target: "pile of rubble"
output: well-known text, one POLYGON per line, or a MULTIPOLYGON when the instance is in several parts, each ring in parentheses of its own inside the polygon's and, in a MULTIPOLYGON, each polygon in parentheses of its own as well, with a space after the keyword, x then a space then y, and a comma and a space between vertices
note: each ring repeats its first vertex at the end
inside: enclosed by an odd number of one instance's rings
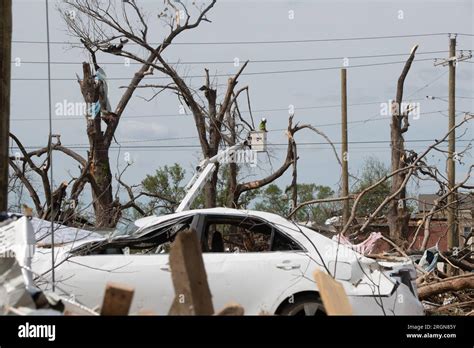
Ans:
POLYGON ((427 315, 474 315, 474 273, 467 273, 460 275, 449 277, 441 278, 437 272, 431 272, 419 277, 417 281, 419 297, 423 302, 427 315))
POLYGON ((65 313, 72 313, 80 315, 88 315, 95 314, 95 312, 72 300, 59 296, 53 292, 38 289, 34 281, 35 274, 31 269, 32 259, 34 255, 36 242, 34 228, 29 217, 21 217, 2 214, 0 222, 0 314, 7 315, 61 315, 65 313))

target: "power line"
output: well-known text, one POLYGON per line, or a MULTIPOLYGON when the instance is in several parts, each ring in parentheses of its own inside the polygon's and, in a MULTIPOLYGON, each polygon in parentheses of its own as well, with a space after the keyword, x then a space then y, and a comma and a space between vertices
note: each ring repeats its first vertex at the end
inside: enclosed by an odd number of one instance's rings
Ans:
MULTIPOLYGON (((348 152, 352 153, 355 152, 361 152, 359 153, 367 152, 367 150, 383 152, 390 153, 390 146, 352 146, 348 152), (359 151, 353 151, 355 150, 361 150, 359 151)), ((328 144, 323 144, 321 145, 310 145, 302 147, 298 149, 302 151, 315 150, 326 151, 333 151, 333 148, 328 144)), ((189 149, 182 148, 170 149, 148 149, 134 149, 134 151, 145 152, 152 152, 156 151, 163 152, 189 152, 189 149)), ((414 145, 409 147, 411 149, 426 149, 426 146, 420 145, 414 145)), ((287 147, 278 147, 272 148, 272 151, 287 151, 287 147)), ((110 151, 121 151, 117 148, 115 148, 110 151)), ((336 150, 340 150, 340 146, 335 146, 336 150)), ((442 147, 438 146, 439 149, 445 149, 442 147)))
MULTIPOLYGON (((152 142, 159 141, 182 140, 193 139, 198 139, 198 136, 189 136, 185 137, 163 138, 148 139, 136 140, 130 140, 120 141, 119 144, 126 143, 152 142)), ((392 117, 382 117, 378 119, 369 119, 352 121, 346 122, 349 124, 360 123, 364 123, 387 120, 392 117)), ((341 122, 334 122, 336 123, 318 124, 314 125, 314 127, 319 127, 336 126, 341 125, 341 122)), ((418 114, 421 115, 441 113, 448 110, 441 110, 435 111, 422 113, 418 114)), ((268 132, 275 132, 286 131, 286 128, 279 129, 268 130, 268 132)), ((67 146, 88 146, 88 144, 82 144, 70 144, 67 146)))
POLYGON ((418 93, 422 90, 428 87, 439 80, 440 79, 445 75, 446 75, 447 71, 445 71, 443 72, 432 80, 428 82, 428 83, 421 87, 416 90, 407 97, 409 98, 417 94, 418 93))
MULTIPOLYGON (((193 139, 198 139, 198 136, 190 136, 186 137, 164 138, 149 139, 141 140, 130 140, 120 141, 120 143, 135 143, 146 142, 163 141, 167 141, 193 139)), ((391 116, 387 117, 383 117, 376 119, 371 118, 362 120, 348 121, 347 124, 365 124, 371 122, 375 122, 387 120, 391 119, 391 116)), ((320 124, 316 124, 313 126, 317 128, 333 126, 337 126, 341 125, 341 122, 336 122, 332 123, 320 124)), ((442 112, 448 110, 441 110, 437 111, 420 113, 419 115, 436 114, 438 113, 444 116, 442 112)), ((280 129, 273 129, 267 131, 270 132, 279 132, 286 131, 286 128, 282 128, 280 129)), ((83 146, 87 146, 90 144, 69 144, 72 145, 83 146)), ((460 112, 457 116, 466 112, 460 112)))
MULTIPOLYGON (((364 146, 356 147, 352 146, 349 152, 352 153, 356 152, 359 153, 366 153, 368 150, 380 152, 390 152, 390 146, 364 146), (361 151, 354 151, 359 150, 361 151)), ((171 149, 173 148, 159 149, 140 149, 134 148, 133 151, 136 152, 189 152, 189 148, 179 148, 171 149)), ((328 144, 316 146, 311 145, 299 148, 299 150, 304 151, 313 150, 324 151, 333 151, 333 148, 328 144)), ((287 147, 276 147, 271 149, 273 151, 287 151, 287 147)), ((415 145, 410 147, 410 149, 425 149, 427 146, 419 145, 415 145)), ((116 147, 109 150, 112 152, 119 152, 125 149, 116 147)), ((335 149, 339 150, 338 145, 335 149)))
MULTIPOLYGON (((129 149, 164 149, 187 148, 201 148, 201 145, 197 144, 192 144, 186 145, 183 144, 179 145, 131 145, 111 146, 110 149, 120 149, 124 150, 129 149)), ((374 140, 370 141, 350 141, 349 144, 389 144, 392 142, 389 140, 374 140)), ((414 139, 410 140, 405 140, 406 143, 412 143, 433 142, 435 139, 414 139)), ((71 149, 78 150, 88 150, 91 148, 88 146, 70 146, 64 143, 63 146, 71 149)), ((327 142, 307 142, 303 143, 298 143, 298 146, 315 145, 327 145, 327 142)), ((266 146, 287 146, 287 143, 271 143, 266 146)), ((25 149, 36 149, 41 148, 44 146, 25 146, 25 149)), ((472 140, 463 140, 461 139, 457 142, 472 142, 472 140)), ((335 145, 340 145, 342 142, 331 142, 335 145)), ((19 149, 15 146, 10 149, 19 149)))
MULTIPOLYGON (((249 59, 249 63, 253 64, 258 63, 269 63, 292 62, 321 61, 329 60, 356 59, 378 58, 402 56, 406 56, 409 54, 405 53, 393 53, 374 55, 347 56, 327 57, 301 58, 275 59, 249 59)), ((168 62, 168 64, 176 65, 177 64, 189 65, 210 64, 234 64, 234 60, 226 60, 222 61, 184 61, 168 62)), ((81 64, 81 62, 73 61, 57 61, 55 62, 51 62, 52 65, 76 65, 81 64)), ((12 61, 11 64, 48 64, 44 61, 12 61)), ((421 55, 443 53, 447 53, 447 50, 439 50, 437 51, 417 52, 417 55, 421 55)), ((120 65, 122 66, 126 63, 122 62, 101 62, 100 65, 120 65)), ((144 65, 140 62, 130 61, 127 65, 144 65)), ((457 51, 469 51, 469 49, 459 50, 457 51)))
MULTIPOLYGON (((150 118, 173 117, 192 117, 192 114, 170 114, 148 115, 131 115, 125 114, 120 119, 150 118)), ((310 110, 317 109, 336 108, 340 108, 340 104, 334 104, 330 105, 322 105, 299 107, 295 107, 294 110, 310 110)), ((284 111, 288 112, 288 108, 275 108, 271 109, 256 109, 251 111, 255 113, 280 112, 284 111)), ((64 116, 60 117, 53 118, 53 120, 60 121, 81 120, 85 120, 85 116, 73 117, 64 116)), ((357 106, 376 105, 387 102, 387 100, 383 101, 367 102, 360 103, 356 103, 348 104, 348 106, 357 106)), ((13 118, 10 120, 20 122, 29 121, 41 121, 48 120, 45 118, 13 118)), ((425 98, 419 98, 415 99, 410 99, 410 101, 418 101, 425 100, 425 98)), ((249 110, 241 110, 241 113, 249 114, 249 110)), ((442 98, 441 96, 436 99, 442 98)))
MULTIPOLYGON (((184 140, 193 139, 197 139, 197 136, 187 136, 185 137, 179 137, 157 138, 152 139, 132 140, 128 140, 120 141, 120 144, 127 143, 153 142, 163 141, 184 140)), ((391 118, 389 117, 384 117, 377 119, 369 119, 353 121, 349 121, 348 124, 360 123, 364 123, 386 120, 391 118)), ((334 123, 320 124, 314 125, 315 127, 336 126, 341 124, 339 121, 334 123)), ((70 148, 76 146, 89 146, 88 144, 80 143, 75 143, 73 144, 63 145, 70 148)), ((441 113, 447 110, 441 110, 435 111, 430 112, 420 113, 420 115, 432 114, 441 113)), ((274 132, 285 131, 287 128, 277 129, 269 130, 269 132, 274 132)))
MULTIPOLYGON (((309 68, 305 69, 283 70, 264 71, 252 72, 243 72, 240 76, 268 75, 277 74, 296 73, 307 72, 320 71, 340 69, 340 66, 335 66, 333 67, 309 68)), ((345 66, 347 69, 368 67, 377 66, 391 65, 398 64, 404 64, 406 61, 395 61, 393 62, 387 62, 364 64, 345 66)), ((44 81, 49 80, 46 78, 12 78, 11 81, 44 81)), ((170 76, 154 76, 150 77, 146 77, 147 80, 155 80, 170 79, 170 76)), ((58 81, 77 81, 77 78, 51 78, 51 80, 58 81)), ((131 77, 128 78, 124 77, 109 77, 108 80, 125 80, 127 81, 131 79, 131 77)), ((225 73, 223 74, 216 74, 212 77, 231 77, 235 74, 225 73)), ((434 58, 426 58, 424 59, 414 59, 418 62, 425 61, 433 61, 434 58)), ((192 76, 186 76, 186 78, 204 78, 207 76, 201 75, 196 75, 192 76)))
MULTIPOLYGON (((410 100, 411 97, 417 94, 422 90, 423 90, 431 85, 437 81, 447 73, 445 72, 443 72, 432 80, 423 86, 419 88, 413 92, 407 97, 405 98, 410 100)), ((379 114, 375 114, 366 121, 371 121, 377 117, 378 115, 379 114)), ((350 130, 352 130, 358 126, 354 126, 356 127, 350 127, 350 130)))
MULTIPOLYGON (((306 43, 327 42, 350 41, 375 40, 420 37, 441 36, 450 35, 451 33, 444 32, 440 33, 411 34, 399 35, 375 36, 348 37, 342 38, 307 39, 277 40, 253 41, 232 41, 200 42, 196 41, 192 42, 173 42, 169 45, 233 45, 276 44, 287 44, 306 43)), ((45 41, 21 40, 12 40, 13 43, 18 44, 45 44, 45 41)), ((51 41, 50 44, 67 45, 82 45, 82 42, 55 41, 51 41)), ((160 42, 155 42, 146 44, 150 45, 158 45, 163 44, 160 42)), ((129 42, 128 45, 140 45, 134 42, 129 42)), ((472 34, 457 34, 462 35, 470 36, 472 34)))

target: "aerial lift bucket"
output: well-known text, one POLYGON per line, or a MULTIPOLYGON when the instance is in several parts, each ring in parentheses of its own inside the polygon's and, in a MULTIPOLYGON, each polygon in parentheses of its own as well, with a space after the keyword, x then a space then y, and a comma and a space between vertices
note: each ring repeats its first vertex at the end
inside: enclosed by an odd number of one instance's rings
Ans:
POLYGON ((249 134, 249 138, 248 138, 251 149, 256 151, 259 152, 265 152, 267 149, 267 132, 265 131, 251 131, 249 134))

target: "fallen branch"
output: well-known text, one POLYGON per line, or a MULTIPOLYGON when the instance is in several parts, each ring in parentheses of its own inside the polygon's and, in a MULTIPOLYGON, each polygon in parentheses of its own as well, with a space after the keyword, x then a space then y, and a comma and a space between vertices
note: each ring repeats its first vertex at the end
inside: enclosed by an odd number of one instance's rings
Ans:
POLYGON ((291 218, 297 211, 307 205, 324 203, 331 202, 343 201, 352 199, 354 198, 353 194, 348 196, 319 199, 312 200, 301 203, 293 209, 287 217, 287 219, 291 218))
POLYGON ((431 310, 431 311, 436 312, 441 312, 450 309, 463 307, 467 306, 471 306, 474 304, 474 300, 470 300, 472 301, 468 301, 460 303, 452 303, 448 305, 442 306, 436 308, 431 310))
POLYGON ((451 256, 443 256, 445 255, 441 256, 448 261, 453 265, 465 271, 472 272, 474 271, 474 264, 468 261, 464 260, 460 260, 451 256))
POLYGON ((425 299, 431 296, 443 293, 449 291, 455 291, 474 288, 474 274, 468 274, 460 276, 447 278, 440 281, 436 283, 423 286, 418 289, 418 294, 420 299, 425 299))

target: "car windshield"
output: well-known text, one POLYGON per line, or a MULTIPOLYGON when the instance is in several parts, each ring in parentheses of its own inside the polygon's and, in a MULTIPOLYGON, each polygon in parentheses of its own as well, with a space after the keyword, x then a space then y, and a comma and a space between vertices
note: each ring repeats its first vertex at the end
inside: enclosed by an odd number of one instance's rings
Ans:
POLYGON ((114 230, 109 234, 110 238, 113 238, 119 236, 130 236, 134 235, 139 228, 132 220, 125 220, 127 221, 122 221, 118 223, 116 229, 114 230))
POLYGON ((146 235, 151 232, 161 229, 168 226, 173 226, 173 230, 176 231, 189 227, 190 221, 193 218, 187 215, 185 216, 181 216, 177 218, 169 219, 151 225, 147 227, 137 227, 135 224, 135 229, 132 227, 130 227, 130 233, 127 235, 137 238, 146 235))
POLYGON ((178 232, 188 229, 192 220, 192 216, 182 216, 174 219, 169 219, 160 223, 153 224, 145 228, 133 227, 129 227, 130 234, 117 234, 117 231, 127 231, 125 230, 118 230, 114 233, 117 238, 110 238, 106 240, 98 241, 83 245, 72 251, 78 255, 88 255, 135 254, 139 255, 150 254, 165 253, 169 252, 170 246, 178 232))

